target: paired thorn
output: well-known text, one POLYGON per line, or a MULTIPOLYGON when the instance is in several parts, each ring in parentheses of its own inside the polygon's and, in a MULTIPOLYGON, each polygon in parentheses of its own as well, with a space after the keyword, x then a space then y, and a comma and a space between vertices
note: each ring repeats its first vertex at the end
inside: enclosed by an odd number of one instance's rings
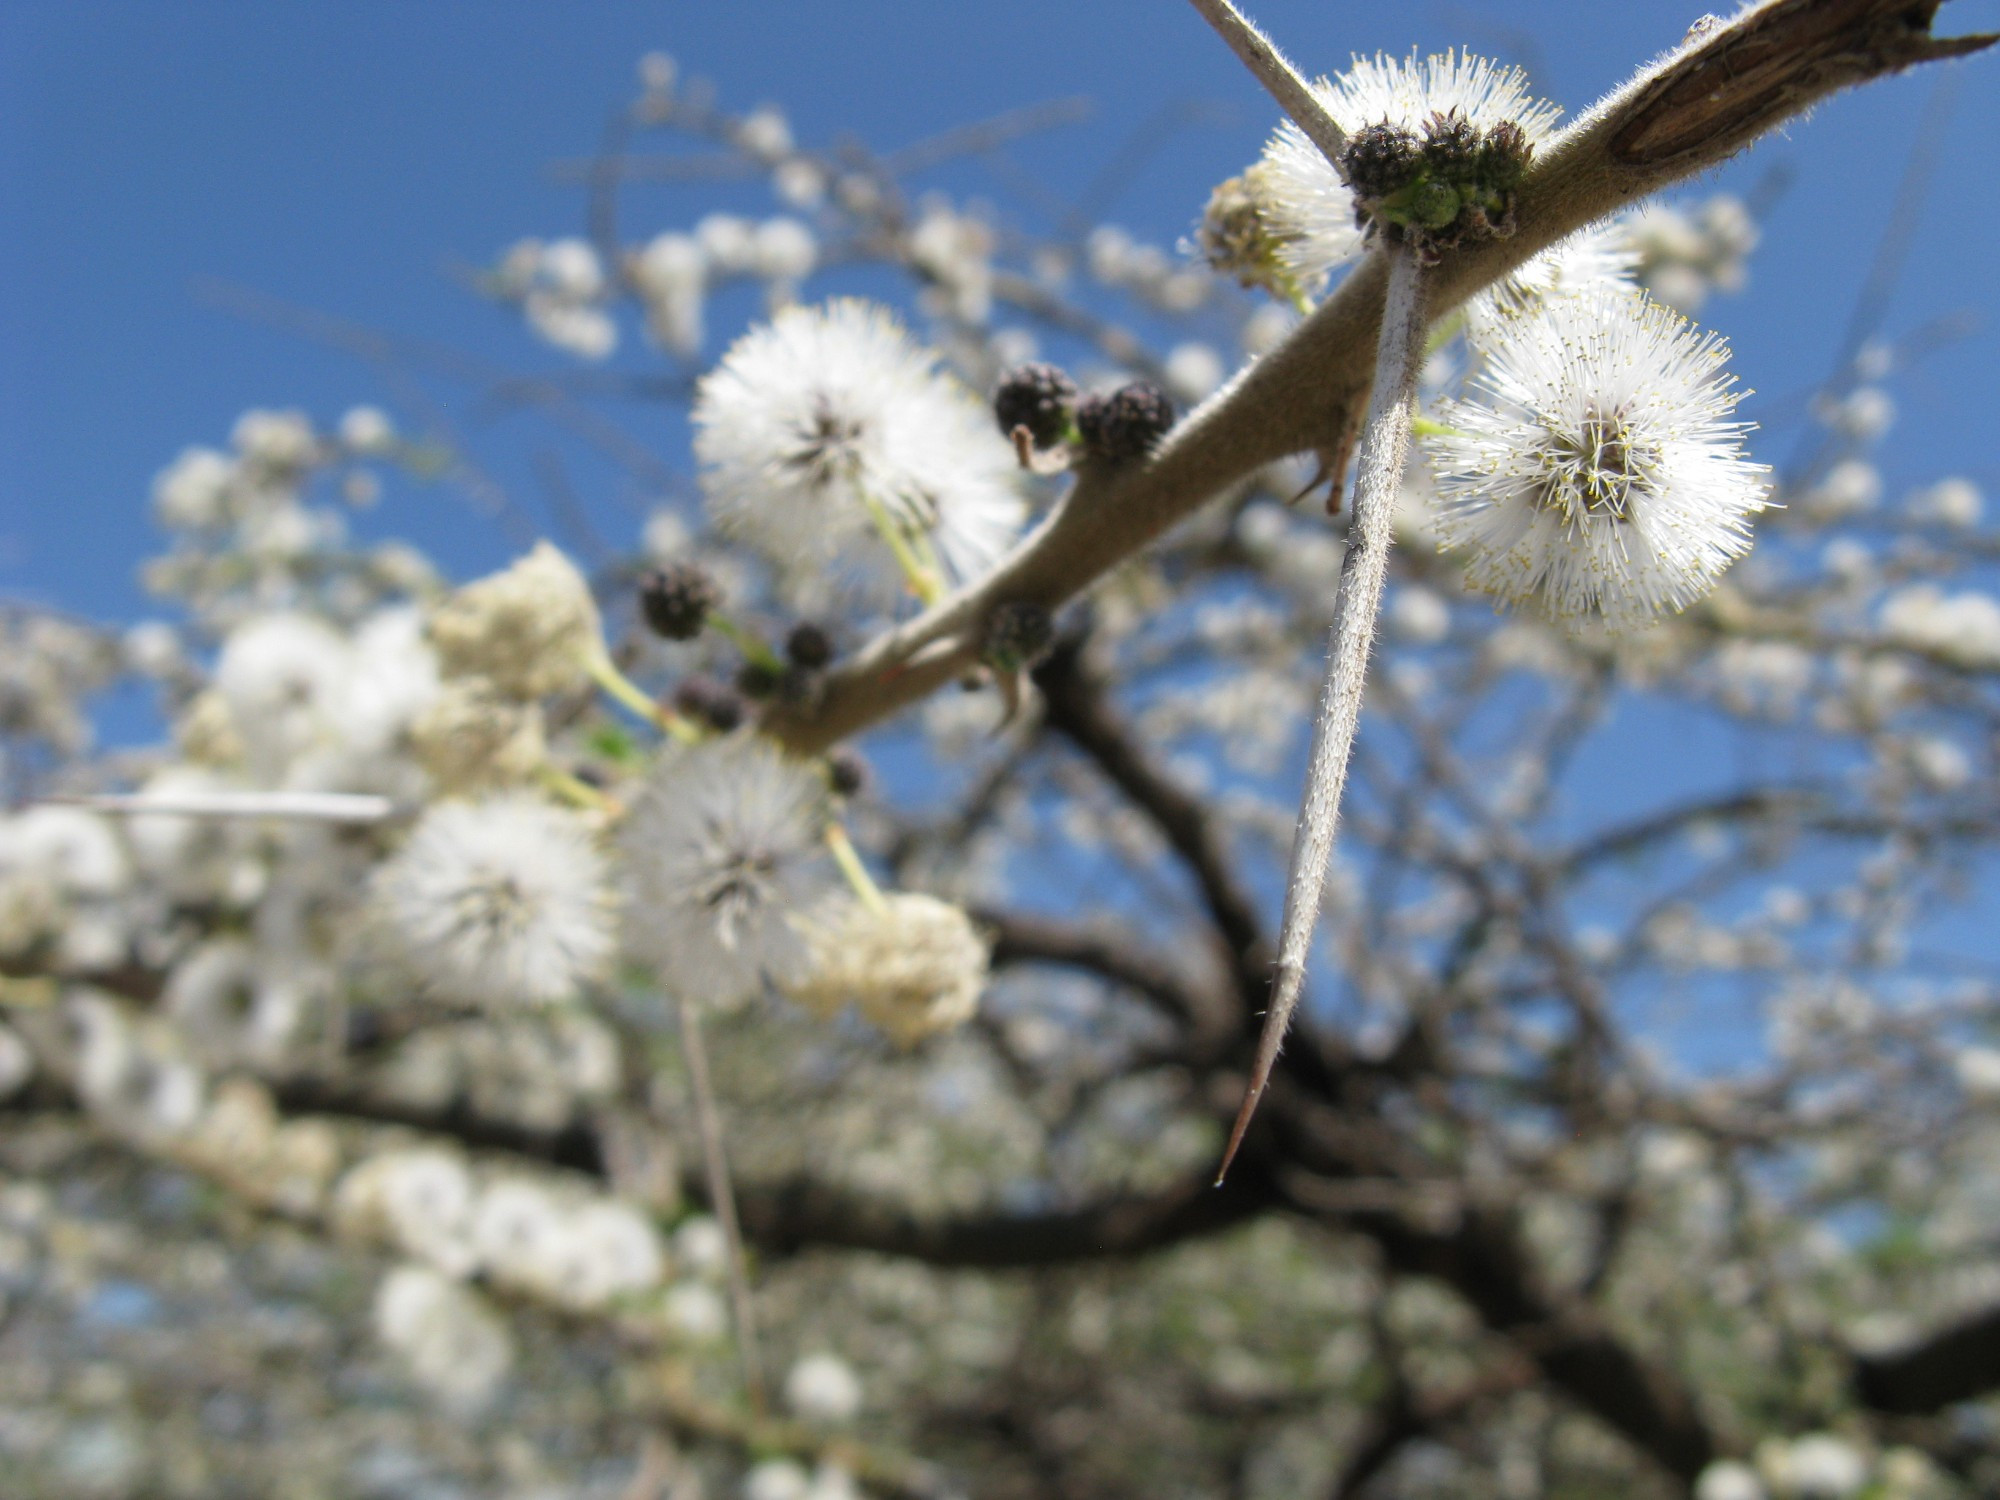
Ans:
POLYGON ((1385 581, 1396 506, 1407 456, 1418 373, 1424 357, 1426 277, 1417 257, 1407 246, 1388 246, 1389 272, 1371 401, 1359 444, 1352 517, 1336 595, 1327 662, 1308 758, 1307 777, 1289 871, 1272 994, 1245 1096, 1226 1149, 1218 1184, 1234 1159, 1268 1083, 1301 993, 1337 828, 1348 765, 1362 707, 1368 661, 1385 581))

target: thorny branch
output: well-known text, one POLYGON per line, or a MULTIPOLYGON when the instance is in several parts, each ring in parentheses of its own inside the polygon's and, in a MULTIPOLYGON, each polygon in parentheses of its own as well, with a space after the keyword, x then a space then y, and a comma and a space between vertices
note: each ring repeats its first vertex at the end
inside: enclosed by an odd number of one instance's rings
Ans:
MULTIPOLYGON (((882 636, 829 676, 824 696, 813 707, 777 710, 766 719, 766 729, 799 751, 819 751, 930 694, 976 665, 978 625, 1002 601, 1062 604, 1234 482, 1286 454, 1318 448, 1366 399, 1386 284, 1384 266, 1365 263, 1279 348, 1190 415, 1144 464, 1109 472, 1084 472, 1057 510, 990 574, 882 636)), ((1701 36, 1638 75, 1554 139, 1520 189, 1516 234, 1451 253, 1432 274, 1431 317, 1440 317, 1556 240, 1720 162, 1833 91, 1927 61, 1969 54, 1991 45, 1993 37, 1933 38, 1928 31, 1938 3, 1904 4, 1889 0, 1772 0, 1701 36)))

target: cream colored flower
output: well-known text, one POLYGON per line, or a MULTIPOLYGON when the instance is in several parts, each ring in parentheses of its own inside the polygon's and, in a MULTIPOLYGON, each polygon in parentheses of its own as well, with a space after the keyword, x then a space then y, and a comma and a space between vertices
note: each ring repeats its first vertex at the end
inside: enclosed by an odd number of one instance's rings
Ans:
POLYGON ((588 582, 563 553, 544 541, 506 570, 462 587, 443 602, 430 618, 428 630, 447 676, 483 676, 502 692, 525 701, 586 685, 593 661, 603 652, 599 615, 588 582))
POLYGON ((897 893, 886 896, 879 908, 844 896, 826 904, 798 923, 811 957, 803 978, 787 986, 787 993, 809 1009, 829 1017, 851 1000, 867 1020, 906 1048, 928 1036, 961 1026, 973 1016, 988 976, 988 949, 962 908, 923 894, 897 893))
POLYGON ((481 676, 449 679, 431 705, 411 723, 411 749, 444 796, 463 796, 515 786, 525 782, 548 757, 540 705, 509 698, 481 676))

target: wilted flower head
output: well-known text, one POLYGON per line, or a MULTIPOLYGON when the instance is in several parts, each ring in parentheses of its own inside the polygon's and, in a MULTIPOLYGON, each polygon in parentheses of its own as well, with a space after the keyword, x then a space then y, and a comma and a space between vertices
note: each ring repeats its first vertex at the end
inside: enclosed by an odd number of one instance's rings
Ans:
POLYGON ((1729 349, 1717 335, 1699 335, 1678 315, 1635 294, 1602 291, 1546 304, 1536 316, 1508 319, 1496 332, 1477 383, 1489 399, 1446 402, 1440 418, 1453 430, 1434 442, 1443 544, 1465 552, 1467 584, 1509 602, 1534 601, 1559 620, 1592 619, 1625 628, 1698 599, 1751 544, 1749 518, 1765 504, 1767 470, 1742 456, 1744 424, 1729 420, 1739 396, 1724 369, 1729 349))
POLYGON ((598 612, 587 581, 564 554, 545 540, 506 570, 462 587, 441 604, 429 619, 429 635, 447 674, 482 676, 502 691, 526 700, 583 686, 602 645, 598 612))
POLYGON ((818 774, 752 734, 736 734, 668 753, 657 766, 627 819, 622 842, 632 890, 630 944, 657 967, 669 985, 712 1004, 725 1005, 749 997, 766 976, 784 976, 796 968, 803 947, 790 922, 811 894, 821 846, 827 791, 818 774))
POLYGON ((445 795, 461 795, 521 784, 547 759, 541 706, 503 695, 482 677, 460 677, 447 680, 438 695, 410 726, 410 742, 417 759, 445 795))
MULTIPOLYGON (((1442 123, 1460 123, 1480 138, 1505 125, 1518 129, 1523 146, 1531 149, 1550 134, 1560 109, 1529 94, 1525 71, 1450 50, 1422 58, 1356 57, 1349 71, 1313 85, 1313 92, 1350 140, 1367 127, 1385 125, 1410 135, 1415 146, 1442 123)), ((1314 143, 1293 122, 1285 121, 1268 143, 1254 179, 1260 221, 1281 265, 1302 286, 1313 289, 1329 271, 1359 253, 1365 236, 1357 223, 1355 193, 1314 143)))
POLYGON ((818 308, 792 307, 743 336, 701 384, 692 415, 705 492, 716 522, 762 552, 798 581, 837 563, 844 579, 877 600, 894 600, 902 588, 895 546, 906 547, 947 581, 977 577, 996 560, 1020 527, 1025 507, 1014 486, 1014 457, 975 398, 937 368, 935 355, 916 346, 889 312, 866 302, 843 298, 818 308))
POLYGON ((372 893, 376 915, 404 963, 435 993, 449 1000, 495 1007, 563 1001, 602 972, 615 951, 614 918, 603 859, 581 817, 525 795, 508 795, 482 801, 440 803, 425 814, 401 849, 377 872, 372 893))
POLYGON ((866 1019, 904 1047, 964 1023, 974 1014, 988 974, 988 949, 962 908, 916 892, 885 895, 879 907, 850 897, 834 898, 800 922, 811 959, 803 974, 786 989, 801 1005, 830 1015, 852 1000, 866 1019))

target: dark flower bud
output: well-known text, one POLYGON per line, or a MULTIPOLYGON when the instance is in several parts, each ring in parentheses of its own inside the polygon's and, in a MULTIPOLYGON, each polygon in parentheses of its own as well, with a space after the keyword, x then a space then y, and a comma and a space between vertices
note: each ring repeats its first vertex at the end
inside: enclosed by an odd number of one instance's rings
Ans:
POLYGON ((823 692, 823 682, 816 673, 795 665, 786 667, 776 677, 775 696, 780 703, 795 706, 811 705, 823 692))
POLYGON ((1078 388, 1061 369, 1045 363, 1029 363, 1013 369, 1003 377, 993 397, 994 412, 1002 433, 1010 436, 1016 427, 1027 427, 1036 448, 1050 448, 1062 442, 1067 437, 1078 388))
POLYGON ((756 660, 746 660, 739 668, 735 681, 736 690, 747 698, 755 700, 769 699, 779 692, 785 674, 781 670, 756 660))
POLYGON ((1365 202, 1385 198, 1405 187, 1423 169, 1424 154, 1415 135, 1402 127, 1386 122, 1365 127, 1352 133, 1337 165, 1358 200, 1365 202))
POLYGON ((1479 166, 1483 148, 1481 132, 1462 114, 1455 110, 1433 114, 1426 125, 1422 151, 1423 164, 1431 171, 1446 177, 1456 183, 1470 179, 1479 166))
POLYGON ((859 752, 847 747, 839 747, 829 753, 827 760, 830 785, 835 794, 844 797, 854 797, 866 790, 871 779, 870 767, 859 752))
POLYGON ((795 625, 788 635, 785 646, 786 656, 794 666, 810 671, 824 668, 833 660, 835 653, 832 638, 822 626, 806 620, 795 625))
POLYGON ((1054 636, 1053 617, 1047 607, 1018 600, 998 605, 987 618, 982 634, 980 655, 982 662, 997 672, 1012 673, 1032 664, 1048 651, 1054 636))
POLYGON ((1481 186, 1491 193, 1508 193, 1518 185, 1533 157, 1533 147, 1519 126, 1510 121, 1503 121, 1488 131, 1482 144, 1477 171, 1481 186))
POLYGON ((703 674, 692 674, 676 687, 672 700, 674 709, 685 717, 705 723, 718 732, 727 733, 739 727, 746 717, 745 701, 735 690, 703 674))
POLYGON ((1085 448, 1092 457, 1111 462, 1120 462, 1143 457, 1173 425, 1175 413, 1171 402, 1164 392, 1146 381, 1134 381, 1109 394, 1088 396, 1077 406, 1076 423, 1085 448))
POLYGON ((691 563, 675 563, 645 571, 639 578, 639 599, 646 623, 660 636, 675 640, 690 640, 701 633, 709 613, 721 602, 721 591, 713 578, 703 569, 691 563))

